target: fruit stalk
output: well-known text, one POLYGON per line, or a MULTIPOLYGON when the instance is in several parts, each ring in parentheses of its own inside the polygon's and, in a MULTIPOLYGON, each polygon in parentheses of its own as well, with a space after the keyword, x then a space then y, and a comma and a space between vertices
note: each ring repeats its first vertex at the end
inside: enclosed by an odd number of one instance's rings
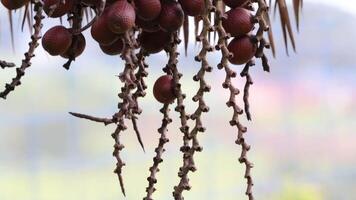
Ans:
POLYGON ((142 199, 145 200, 153 200, 152 196, 156 189, 154 186, 157 182, 156 174, 160 171, 159 168, 159 164, 163 162, 162 156, 165 151, 164 146, 169 140, 167 137, 168 128, 167 130, 168 125, 172 122, 172 120, 169 116, 170 109, 169 108, 169 104, 164 104, 163 108, 159 111, 163 114, 162 124, 158 131, 160 135, 159 143, 155 150, 156 154, 156 155, 153 159, 153 165, 149 168, 150 174, 150 176, 146 179, 149 183, 148 187, 146 189, 146 197, 142 199))
MULTIPOLYGON (((175 111, 179 112, 180 116, 180 121, 181 125, 180 130, 183 134, 183 145, 180 149, 183 153, 183 157, 186 157, 189 152, 190 147, 189 143, 190 139, 189 140, 190 136, 189 127, 187 122, 190 117, 186 112, 184 104, 185 94, 183 94, 181 88, 180 79, 183 75, 177 70, 178 57, 179 53, 177 51, 177 45, 181 42, 176 31, 171 36, 171 41, 166 50, 169 55, 169 62, 164 70, 172 75, 174 80, 175 88, 174 88, 177 101, 177 105, 175 111)), ((184 166, 188 166, 184 168, 182 166, 179 170, 178 176, 182 179, 179 185, 174 187, 173 195, 175 199, 182 199, 182 191, 190 189, 188 174, 186 171, 188 169, 195 170, 195 164, 192 158, 188 160, 184 159, 185 161, 184 166)))
POLYGON ((24 54, 25 56, 20 67, 16 68, 16 77, 13 78, 11 83, 6 84, 5 86, 5 90, 3 90, 0 94, 0 98, 6 99, 9 93, 13 91, 17 86, 21 85, 21 79, 25 74, 25 70, 31 66, 31 59, 35 56, 34 53, 39 44, 38 42, 41 37, 42 21, 43 17, 44 19, 43 12, 43 4, 41 0, 35 0, 33 1, 34 5, 34 8, 35 14, 34 18, 35 22, 33 25, 33 33, 31 37, 31 40, 29 44, 29 48, 27 52, 24 54))
POLYGON ((208 112, 209 108, 206 104, 204 100, 204 94, 210 91, 210 87, 205 80, 205 76, 206 72, 211 72, 212 68, 209 64, 206 56, 208 52, 213 51, 213 47, 209 44, 208 35, 213 29, 209 17, 210 12, 214 10, 214 9, 210 0, 206 0, 205 3, 206 8, 204 14, 200 17, 202 17, 203 25, 201 33, 197 36, 196 41, 202 43, 202 48, 198 55, 194 58, 197 62, 201 62, 201 68, 193 78, 194 81, 199 82, 199 88, 193 99, 194 102, 198 102, 198 106, 194 113, 190 117, 194 122, 195 120, 195 125, 189 134, 189 139, 192 143, 192 146, 183 151, 184 154, 183 159, 183 165, 180 169, 179 175, 181 178, 179 184, 175 188, 174 195, 175 199, 183 199, 182 195, 182 191, 190 189, 190 187, 184 187, 189 183, 189 179, 187 178, 189 171, 195 172, 196 168, 194 165, 194 155, 196 151, 201 152, 202 148, 199 143, 197 136, 198 132, 203 132, 206 130, 204 129, 201 117, 203 112, 208 112))
POLYGON ((238 130, 238 134, 236 144, 241 145, 242 151, 239 161, 240 163, 245 164, 245 176, 244 176, 247 180, 247 187, 246 194, 250 200, 254 200, 253 191, 252 193, 253 182, 251 174, 251 169, 253 168, 253 164, 249 160, 246 153, 250 150, 250 146, 246 142, 243 134, 247 132, 247 127, 242 125, 238 117, 243 114, 243 110, 239 106, 236 100, 236 96, 240 93, 239 89, 232 84, 232 79, 236 77, 236 72, 229 67, 228 60, 231 55, 227 47, 227 41, 229 38, 222 25, 223 14, 224 12, 221 6, 221 0, 215 0, 216 13, 215 11, 216 18, 216 22, 215 26, 219 37, 218 42, 216 49, 221 51, 222 58, 218 66, 219 69, 224 69, 226 74, 226 78, 222 86, 230 91, 230 97, 227 103, 227 106, 233 108, 233 116, 230 122, 230 126, 236 126, 238 130))

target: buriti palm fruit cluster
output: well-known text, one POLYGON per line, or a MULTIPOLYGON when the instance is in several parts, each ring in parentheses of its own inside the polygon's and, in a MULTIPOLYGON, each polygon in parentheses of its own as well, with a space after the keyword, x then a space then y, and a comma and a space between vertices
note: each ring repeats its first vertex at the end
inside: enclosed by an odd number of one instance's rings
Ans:
MULTIPOLYGON (((28 49, 25 53, 21 65, 16 68, 16 75, 0 94, 0 97, 4 99, 21 84, 21 80, 35 55, 35 51, 39 44, 52 56, 60 56, 68 61, 63 65, 66 69, 85 52, 87 39, 94 39, 98 44, 98 50, 110 56, 120 56, 125 64, 118 76, 122 84, 119 94, 118 110, 112 115, 106 118, 71 112, 73 116, 116 127, 112 135, 115 142, 113 155, 117 161, 115 172, 118 176, 122 192, 125 196, 123 173, 124 162, 121 153, 124 148, 120 138, 127 127, 127 123, 131 123, 138 140, 144 149, 144 145, 139 128, 139 116, 143 110, 139 105, 139 100, 146 95, 147 86, 145 80, 149 73, 149 65, 145 60, 148 56, 165 51, 168 63, 162 67, 164 74, 159 77, 152 87, 154 96, 158 102, 162 104, 162 123, 158 131, 160 136, 153 160, 153 164, 149 169, 148 183, 144 200, 152 200, 158 178, 159 166, 163 162, 164 146, 168 141, 168 127, 173 120, 178 120, 181 126, 179 130, 183 136, 183 144, 180 148, 183 155, 183 164, 178 170, 179 183, 173 187, 173 199, 184 200, 183 192, 191 189, 188 175, 198 169, 193 156, 204 148, 199 144, 198 134, 207 130, 201 117, 211 109, 204 100, 211 87, 204 77, 213 70, 206 55, 213 54, 222 58, 217 67, 227 76, 221 85, 230 92, 226 105, 234 112, 229 124, 237 128, 237 137, 236 144, 240 145, 242 150, 239 162, 245 165, 244 178, 248 179, 246 194, 249 200, 253 200, 251 170, 253 166, 246 155, 250 148, 244 137, 248 129, 240 123, 240 118, 245 112, 248 119, 252 119, 249 109, 249 89, 253 82, 248 69, 255 64, 253 59, 261 59, 264 71, 269 71, 268 60, 264 50, 271 47, 274 53, 273 39, 269 16, 269 6, 266 0, 1 0, 2 5, 9 10, 9 20, 16 10, 23 10, 23 24, 27 22, 32 30, 28 49), (188 100, 182 89, 180 79, 184 75, 180 69, 178 46, 183 40, 186 52, 189 38, 190 29, 192 22, 195 29, 196 42, 200 44, 200 50, 195 57, 197 72, 192 78, 200 86, 191 100, 197 105, 191 114, 186 109, 185 104, 188 100), (232 83, 238 74, 235 70, 241 70, 240 77, 247 79, 243 90, 243 108, 237 100, 240 90, 232 83), (58 21, 57 25, 43 31, 43 22, 45 18, 58 21), (171 119, 169 114, 174 103, 174 111, 179 113, 179 119, 171 119), (90 31, 91 38, 87 38, 82 34, 86 31, 90 31), (69 20, 69 26, 62 25, 63 20, 69 20), (230 64, 243 66, 230 68, 230 64)), ((285 0, 274 0, 275 6, 279 10, 284 37, 286 45, 288 36, 294 48, 295 46, 285 0)), ((0 67, 4 69, 16 67, 15 63, 0 60, 0 67)), ((298 16, 302 1, 294 0, 293 4, 298 23, 298 16)))

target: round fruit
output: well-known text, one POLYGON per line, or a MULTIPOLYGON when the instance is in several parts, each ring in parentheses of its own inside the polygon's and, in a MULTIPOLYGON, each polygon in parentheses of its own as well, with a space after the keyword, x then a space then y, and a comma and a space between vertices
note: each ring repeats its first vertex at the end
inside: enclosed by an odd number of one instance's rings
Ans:
POLYGON ((248 0, 223 0, 224 3, 228 6, 232 8, 240 7, 250 1, 248 0))
POLYGON ((56 5, 59 2, 61 2, 61 0, 45 0, 43 1, 44 5, 43 7, 46 14, 53 18, 61 17, 72 10, 74 6, 74 0, 65 0, 65 3, 59 3, 58 5, 53 11, 52 10, 51 7, 56 5), (52 13, 53 14, 49 13, 52 11, 52 13))
POLYGON ((162 29, 168 31, 177 31, 182 25, 184 21, 184 12, 180 4, 172 0, 167 0, 163 2, 162 3, 162 8, 161 13, 159 17, 159 24, 162 29))
POLYGON ((114 33, 109 29, 108 24, 107 15, 108 11, 106 8, 103 13, 94 23, 91 28, 91 34, 94 40, 95 40, 101 45, 109 45, 113 43, 118 39, 118 35, 114 33))
POLYGON ((179 2, 181 5, 183 9, 185 14, 192 16, 197 16, 203 13, 205 8, 205 0, 179 0, 179 2))
POLYGON ((79 34, 79 35, 73 37, 71 47, 63 54, 60 55, 64 58, 69 58, 73 56, 75 58, 81 55, 83 52, 86 46, 86 40, 83 34, 79 34), (75 37, 77 38, 74 38, 75 37))
POLYGON ((55 26, 47 31, 44 35, 42 39, 42 45, 45 50, 51 55, 54 56, 63 54, 68 50, 71 45, 72 41, 72 35, 67 28, 66 28, 62 26, 55 26))
POLYGON ((160 0, 134 0, 136 9, 137 7, 137 12, 138 16, 142 18, 144 20, 148 20, 146 21, 152 20, 156 18, 160 15, 161 9, 161 4, 160 0))
POLYGON ((174 84, 173 77, 169 75, 163 75, 165 76, 161 76, 155 83, 153 89, 153 93, 156 100, 162 103, 167 104, 171 103, 175 100, 176 96, 174 90, 174 84))
POLYGON ((254 25, 253 21, 253 17, 250 11, 246 9, 242 8, 236 8, 226 12, 227 18, 224 18, 222 22, 223 26, 227 32, 231 34, 231 36, 235 37, 244 35, 248 33, 253 29, 254 25))
POLYGON ((124 45, 123 41, 120 37, 117 41, 112 44, 108 46, 106 46, 100 45, 100 47, 103 52, 108 55, 118 55, 122 52, 124 45))
POLYGON ((229 57, 229 61, 233 64, 239 65, 247 63, 255 54, 256 52, 256 45, 252 42, 250 37, 248 36, 242 36, 244 37, 235 38, 229 43, 228 48, 228 49, 233 55, 230 59, 229 57))
POLYGON ((141 17, 136 17, 136 25, 142 29, 143 31, 150 32, 155 32, 160 30, 159 24, 157 19, 155 20, 149 21, 145 21, 140 18, 141 17))
POLYGON ((20 8, 25 5, 30 1, 28 0, 1 0, 1 2, 4 6, 5 7, 10 10, 14 10, 20 8))
POLYGON ((166 32, 159 30, 161 31, 153 32, 142 32, 140 35, 139 39, 142 49, 151 54, 157 53, 163 50, 165 46, 169 43, 170 39, 170 34, 166 32))
POLYGON ((123 33, 128 30, 132 28, 135 24, 135 20, 136 16, 135 11, 133 6, 125 0, 121 0, 123 1, 118 1, 113 4, 109 7, 108 16, 108 26, 111 31, 115 33, 123 33))

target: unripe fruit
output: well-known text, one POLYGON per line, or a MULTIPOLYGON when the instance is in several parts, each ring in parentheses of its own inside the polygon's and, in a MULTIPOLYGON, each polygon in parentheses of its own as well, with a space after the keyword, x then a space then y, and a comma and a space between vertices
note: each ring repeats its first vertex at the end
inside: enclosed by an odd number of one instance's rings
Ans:
POLYGON ((247 63, 251 58, 253 58, 256 52, 256 45, 254 44, 249 36, 241 36, 243 37, 235 38, 229 43, 228 48, 228 49, 233 55, 230 59, 229 57, 229 61, 233 64, 239 65, 247 63))
POLYGON ((47 31, 44 35, 42 39, 42 45, 45 50, 51 55, 54 56, 63 54, 68 50, 71 45, 72 41, 72 35, 69 31, 69 30, 62 26, 55 26, 47 31))
POLYGON ((181 5, 183 9, 185 14, 192 16, 197 16, 203 13, 205 9, 205 0, 179 0, 179 2, 181 5))
POLYGON ((137 12, 138 16, 147 21, 152 20, 156 18, 160 15, 161 9, 161 4, 160 0, 134 0, 136 9, 137 7, 137 12))
POLYGON ((107 12, 108 10, 106 9, 102 15, 95 21, 91 28, 91 34, 94 40, 95 40, 101 45, 109 45, 113 43, 118 39, 118 35, 114 33, 109 29, 108 25, 107 12))
POLYGON ((157 20, 147 21, 142 20, 140 17, 136 17, 136 25, 142 29, 143 31, 148 32, 155 32, 160 30, 159 24, 157 20))
POLYGON ((43 1, 44 5, 43 7, 46 14, 53 18, 61 17, 72 10, 74 6, 74 0, 65 0, 65 4, 61 3, 56 7, 52 13, 51 15, 50 11, 51 13, 51 6, 53 6, 57 4, 60 0, 45 0, 43 1))
POLYGON ((123 33, 132 28, 135 24, 136 13, 132 5, 125 0, 121 1, 118 1, 111 5, 109 8, 107 17, 108 21, 108 26, 111 31, 115 33, 123 33))
POLYGON ((231 36, 236 37, 244 35, 248 33, 253 29, 254 25, 253 21, 253 17, 250 11, 246 9, 242 8, 236 8, 226 12, 227 19, 225 17, 222 21, 223 26, 226 31, 226 32, 230 33, 231 36))
POLYGON ((81 55, 83 52, 86 46, 86 40, 83 34, 80 34, 76 36, 73 36, 77 38, 73 39, 72 38, 72 43, 69 49, 63 54, 61 54, 61 57, 66 58, 70 58, 72 55, 75 58, 81 55))
POLYGON ((20 8, 25 5, 30 1, 28 0, 1 0, 1 2, 4 6, 5 7, 10 10, 14 10, 20 8))
POLYGON ((159 24, 162 29, 168 31, 177 31, 182 25, 184 21, 184 12, 181 7, 180 4, 174 1, 170 0, 165 0, 167 1, 162 2, 162 8, 161 13, 159 17, 159 24))
POLYGON ((161 103, 167 104, 171 103, 175 100, 176 96, 174 90, 174 81, 172 76, 168 75, 163 75, 165 76, 161 76, 155 83, 153 88, 153 92, 155 99, 161 103))
POLYGON ((108 46, 100 45, 101 50, 106 54, 109 55, 117 55, 121 54, 122 50, 123 50, 124 44, 122 38, 119 38, 117 41, 112 44, 108 46))
POLYGON ((155 32, 142 32, 140 36, 139 41, 143 50, 144 50, 148 53, 152 54, 157 53, 163 50, 165 46, 169 43, 170 39, 170 34, 166 32, 162 31, 159 31, 155 32))
POLYGON ((248 0, 223 0, 224 3, 228 6, 232 8, 240 7, 241 6, 247 3, 248 2, 250 1, 248 0))

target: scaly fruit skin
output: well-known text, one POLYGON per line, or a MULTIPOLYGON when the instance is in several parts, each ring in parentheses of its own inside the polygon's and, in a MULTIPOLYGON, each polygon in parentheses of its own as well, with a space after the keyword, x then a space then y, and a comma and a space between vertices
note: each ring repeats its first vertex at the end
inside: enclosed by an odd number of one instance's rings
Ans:
POLYGON ((101 45, 108 45, 112 44, 118 39, 118 35, 114 33, 109 29, 108 24, 107 13, 108 15, 108 9, 105 9, 103 13, 95 22, 92 26, 91 29, 91 34, 94 40, 95 40, 101 45))
POLYGON ((249 60, 253 58, 256 52, 257 46, 256 48, 256 44, 253 43, 250 37, 246 35, 241 37, 235 38, 229 43, 228 48, 228 49, 233 55, 230 59, 229 57, 229 61, 233 64, 239 65, 247 63, 249 60))
POLYGON ((228 6, 232 8, 234 8, 239 7, 244 5, 248 2, 250 1, 248 0, 223 0, 224 3, 228 6))
POLYGON ((1 0, 1 2, 4 6, 5 7, 10 10, 14 10, 22 7, 28 3, 30 1, 28 0, 1 0))
POLYGON ((139 17, 136 17, 136 25, 142 29, 143 31, 148 32, 156 32, 160 30, 159 24, 157 19, 151 21, 147 21, 143 20, 139 17))
POLYGON ((44 35, 42 39, 42 45, 43 47, 50 55, 55 56, 63 54, 68 50, 72 43, 72 35, 67 28, 66 28, 62 26, 55 26, 47 31, 44 35))
POLYGON ((154 97, 155 97, 158 102, 165 104, 171 103, 175 100, 176 96, 174 90, 174 84, 173 77, 169 75, 165 75, 163 76, 162 76, 158 79, 157 80, 154 85, 153 90, 154 97))
POLYGON ((110 55, 117 55, 121 54, 122 50, 123 50, 124 44, 122 38, 119 38, 117 41, 112 44, 107 46, 101 45, 100 46, 101 49, 105 54, 110 55))
POLYGON ((83 34, 78 34, 80 35, 74 36, 77 37, 75 42, 74 38, 70 47, 64 54, 61 54, 61 57, 69 59, 72 55, 75 58, 79 56, 84 52, 86 45, 86 40, 83 34))
POLYGON ((190 16, 196 16, 200 15, 204 12, 205 6, 205 0, 179 0, 179 2, 181 5, 184 11, 184 13, 190 16))
POLYGON ((170 34, 161 30, 160 31, 154 32, 143 32, 140 34, 139 41, 142 48, 144 50, 148 53, 152 54, 157 53, 163 50, 165 46, 169 43, 170 39, 170 34))
POLYGON ((161 4, 160 0, 135 0, 135 8, 136 6, 138 16, 144 20, 148 21, 152 20, 156 18, 160 15, 161 9, 161 4))
MULTIPOLYGON (((75 2, 75 0, 65 0, 65 4, 60 3, 57 8, 53 11, 52 15, 48 17, 56 18, 61 17, 72 10, 74 6, 75 2)), ((59 0, 45 0, 43 1, 44 5, 44 10, 47 15, 49 15, 51 10, 51 6, 52 6, 58 3, 59 0)))
POLYGON ((162 29, 166 31, 170 31, 171 32, 176 31, 182 26, 184 19, 184 12, 180 4, 177 2, 171 0, 167 0, 162 2, 162 8, 161 13, 158 19, 159 20, 159 24, 162 29))
POLYGON ((135 22, 136 14, 133 6, 125 0, 121 0, 123 1, 118 1, 112 4, 109 8, 108 14, 107 16, 108 22, 108 26, 111 31, 118 34, 123 33, 132 28, 135 24, 135 22))
POLYGON ((242 8, 234 8, 227 12, 226 13, 227 18, 224 18, 222 21, 223 26, 226 31, 226 32, 230 33, 231 36, 236 37, 244 35, 248 33, 253 30, 254 25, 253 20, 253 16, 249 10, 242 8))

